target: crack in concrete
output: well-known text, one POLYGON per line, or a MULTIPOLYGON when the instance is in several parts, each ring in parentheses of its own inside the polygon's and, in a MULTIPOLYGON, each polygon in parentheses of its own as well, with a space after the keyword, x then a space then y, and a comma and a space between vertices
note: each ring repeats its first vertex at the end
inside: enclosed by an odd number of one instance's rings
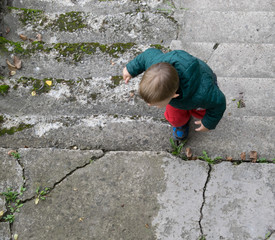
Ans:
POLYGON ((206 61, 206 63, 208 63, 215 53, 215 52, 218 48, 220 45, 220 43, 215 43, 213 47, 213 52, 212 53, 206 61))
MULTIPOLYGON (((48 195, 54 190, 57 185, 58 185, 63 181, 70 176, 75 172, 80 169, 84 168, 89 165, 95 161, 99 160, 100 158, 104 157, 106 152, 105 151, 101 151, 103 152, 103 155, 98 157, 93 156, 88 163, 83 164, 85 165, 79 166, 77 167, 68 173, 62 178, 59 181, 55 182, 52 188, 50 188, 47 194, 48 195)), ((35 195, 32 197, 21 201, 22 204, 24 204, 35 199, 37 196, 35 195)), ((13 234, 13 223, 10 223, 9 225, 11 237, 11 240, 12 240, 13 234)), ((22 186, 24 186, 26 182, 25 179, 25 171, 23 171, 24 185, 22 186)), ((19 163, 23 170, 24 168, 24 167, 22 163, 19 163)), ((19 160, 17 161, 19 162, 19 160)))
MULTIPOLYGON (((54 183, 53 187, 50 188, 47 194, 47 195, 51 193, 51 191, 53 191, 57 185, 58 185, 75 172, 80 169, 84 168, 89 165, 93 162, 98 160, 103 157, 104 157, 106 152, 102 150, 103 154, 102 156, 98 157, 91 157, 90 162, 84 164, 84 165, 76 167, 76 168, 72 170, 68 173, 62 178, 58 181, 54 183)), ((36 195, 35 195, 30 198, 23 200, 22 203, 24 204, 35 199, 36 197, 36 195)))
POLYGON ((208 164, 209 168, 207 177, 203 190, 203 200, 200 210, 200 217, 199 224, 201 235, 203 238, 204 234, 201 222, 203 218, 203 208, 205 204, 205 194, 207 187, 209 180, 210 182, 212 168, 211 164, 208 164))

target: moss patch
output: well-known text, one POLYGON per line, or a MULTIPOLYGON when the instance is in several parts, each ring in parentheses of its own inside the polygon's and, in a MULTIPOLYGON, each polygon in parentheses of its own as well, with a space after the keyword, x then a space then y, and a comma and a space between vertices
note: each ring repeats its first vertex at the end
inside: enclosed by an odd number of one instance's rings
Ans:
POLYGON ((83 12, 70 12, 63 14, 59 15, 58 19, 54 20, 53 22, 46 26, 47 28, 50 27, 54 29, 56 29, 60 31, 64 31, 73 32, 77 30, 78 29, 86 28, 87 26, 86 22, 85 24, 86 17, 83 12))
POLYGON ((18 81, 18 83, 22 83, 24 87, 28 86, 32 86, 32 87, 31 91, 35 91, 37 94, 46 93, 50 91, 51 90, 51 86, 50 86, 45 82, 53 79, 49 78, 46 78, 42 80, 30 77, 21 77, 18 81))
POLYGON ((20 123, 18 127, 12 127, 8 129, 9 128, 0 128, 0 136, 2 136, 6 134, 11 135, 17 132, 22 131, 29 128, 33 127, 33 125, 29 124, 20 123))
POLYGON ((19 14, 19 19, 22 23, 25 26, 29 24, 33 24, 47 20, 46 19, 45 15, 44 17, 44 12, 41 10, 34 9, 18 8, 13 7, 9 7, 7 8, 11 11, 14 10, 19 11, 18 16, 19 14))
POLYGON ((15 126, 10 128, 2 128, 2 125, 4 122, 5 121, 3 116, 1 114, 0 119, 0 136, 2 136, 6 134, 12 135, 13 134, 17 132, 22 131, 25 129, 27 129, 32 127, 34 126, 30 124, 20 123, 19 126, 15 126))
POLYGON ((162 51, 167 52, 171 51, 169 47, 166 47, 162 45, 158 44, 151 44, 150 47, 158 49, 162 51))
POLYGON ((0 95, 2 95, 2 96, 7 94, 10 88, 10 86, 8 85, 0 85, 0 95))
POLYGON ((16 42, 10 41, 3 37, 0 37, 0 52, 9 52, 22 54, 26 51, 25 50, 22 45, 24 44, 20 42, 16 42), (12 50, 9 50, 9 47, 12 47, 12 50))
POLYGON ((69 58, 78 63, 85 55, 92 55, 99 51, 108 55, 114 58, 118 58, 120 54, 122 54, 134 47, 136 43, 129 42, 131 43, 116 43, 108 45, 104 44, 101 44, 97 42, 83 43, 67 43, 47 44, 44 42, 40 42, 36 41, 31 43, 16 42, 10 41, 3 37, 0 37, 0 50, 11 53, 18 53, 22 55, 29 56, 34 53, 39 52, 50 53, 52 50, 57 52, 56 60, 60 61, 64 59, 68 59, 69 58), (9 49, 10 45, 13 48, 9 49))
POLYGON ((111 80, 115 86, 118 86, 123 79, 123 77, 121 76, 112 76, 111 80))

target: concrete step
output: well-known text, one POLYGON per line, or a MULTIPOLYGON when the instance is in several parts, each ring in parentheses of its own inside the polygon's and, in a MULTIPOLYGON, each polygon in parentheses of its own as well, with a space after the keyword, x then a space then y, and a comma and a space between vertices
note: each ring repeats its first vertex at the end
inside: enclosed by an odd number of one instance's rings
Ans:
POLYGON ((204 42, 227 43, 275 43, 275 33, 274 28, 275 16, 275 12, 264 12, 260 11, 256 12, 250 12, 224 11, 226 12, 203 10, 205 11, 193 11, 176 11, 173 16, 180 25, 179 38, 177 39, 187 42, 204 42))
POLYGON ((189 42, 184 42, 180 40, 173 40, 170 45, 171 50, 184 50, 208 63, 215 73, 220 77, 249 78, 275 78, 275 60, 275 44, 257 44, 227 43, 223 43, 189 42))
MULTIPOLYGON (((120 76, 114 77, 69 80, 55 79, 37 79, 27 78, 15 79, 17 78, 0 80, 0 83, 10 86, 8 94, 0 96, 1 110, 2 113, 21 116, 31 115, 52 116, 61 116, 65 115, 78 116, 88 116, 92 114, 120 115, 137 116, 148 116, 156 118, 163 118, 163 110, 148 106, 140 97, 138 93, 138 85, 140 81, 140 77, 132 80, 129 84, 124 84, 120 76), (52 85, 48 86, 46 81, 50 81, 52 85), (32 95, 35 91, 35 96, 32 95)), ((224 78, 218 76, 218 85, 225 95, 227 100, 227 109, 225 115, 238 116, 275 116, 275 110, 273 107, 275 104, 275 95, 274 91, 275 85, 275 80, 266 78, 224 78)))
MULTIPOLYGON (((132 43, 103 44, 97 43, 61 44, 27 43, 22 44, 18 46, 17 42, 5 43, 5 50, 8 52, 7 57, 14 52, 18 52, 23 62, 23 68, 18 72, 17 76, 30 76, 29 73, 32 73, 34 78, 45 78, 49 77, 65 79, 99 77, 107 77, 120 75, 123 68, 127 63, 144 50, 155 45, 136 45, 132 43)), ((195 51, 190 52, 195 56, 200 58, 202 52, 202 59, 209 55, 207 62, 217 75, 221 77, 252 78, 274 78, 275 74, 274 70, 275 64, 274 59, 275 57, 274 44, 224 44, 216 45, 218 47, 211 50, 208 44, 200 45, 200 47, 206 49, 205 52, 199 48, 195 51)), ((6 67, 5 58, 0 58, 0 64, 6 67)), ((180 49, 182 46, 174 46, 174 49, 180 49)), ((196 43, 191 43, 191 48, 196 43)), ((161 47, 165 50, 165 46, 156 46, 161 47)), ((183 50, 189 51, 188 47, 183 50)))
POLYGON ((12 30, 6 36, 9 40, 16 41, 20 40, 19 35, 22 34, 34 39, 38 33, 42 34, 44 41, 48 43, 69 42, 69 43, 90 42, 112 43, 117 42, 137 42, 140 44, 170 44, 171 40, 176 39, 177 35, 177 22, 170 17, 160 12, 150 12, 149 10, 145 12, 119 13, 111 13, 107 15, 98 15, 98 13, 70 12, 60 14, 50 13, 46 13, 42 11, 36 11, 24 9, 18 9, 14 8, 4 17, 4 25, 12 30))
MULTIPOLYGON (((264 239, 267 233, 274 229, 274 211, 270 211, 274 206, 274 172, 275 168, 273 164, 245 163, 234 165, 228 162, 209 166, 206 162, 198 161, 184 161, 164 152, 154 152, 144 151, 140 152, 122 151, 111 152, 68 150, 48 148, 40 149, 18 149, 20 156, 19 162, 7 155, 7 149, 0 149, 0 153, 4 160, 0 162, 5 178, 1 179, 1 185, 14 180, 14 169, 7 164, 20 162, 24 168, 24 172, 19 175, 21 180, 24 176, 26 190, 22 197, 27 199, 19 213, 15 212, 15 220, 12 226, 12 233, 19 235, 20 239, 35 239, 39 235, 42 240, 57 239, 138 239, 146 240, 159 239, 202 239, 201 235, 206 234, 213 239, 232 239, 255 240, 264 239), (41 191, 45 187, 50 187, 49 193, 45 197, 45 201, 41 200, 35 205, 36 191, 38 186, 41 191), (216 225, 211 226, 211 222, 216 225)), ((1 222, 2 239, 11 239, 10 227, 1 222)), ((18 180, 18 189, 22 186, 18 180)))
POLYGON ((220 11, 224 12, 229 11, 243 12, 258 11, 264 11, 268 12, 275 11, 275 6, 274 1, 270 0, 264 1, 264 2, 260 0, 248 1, 242 1, 236 0, 226 1, 218 0, 214 1, 208 0, 187 0, 183 1, 179 0, 174 0, 175 7, 178 9, 187 10, 197 10, 216 11, 220 11))
POLYGON ((51 77, 55 78, 66 79, 89 78, 94 77, 107 77, 120 75, 124 66, 131 60, 140 53, 150 47, 150 45, 137 45, 133 43, 115 43, 113 44, 89 43, 67 44, 69 43, 48 44, 39 42, 28 43, 14 42, 5 43, 4 51, 6 51, 6 56, 0 59, 0 65, 6 68, 6 75, 8 71, 5 58, 11 59, 12 54, 16 54, 22 61, 22 69, 16 73, 16 77, 27 76, 31 73, 34 78, 47 78, 51 77))
MULTIPOLYGON (((71 149, 75 146, 80 149, 130 150, 139 151, 152 150, 156 151, 163 150, 167 151, 172 149, 169 139, 172 135, 172 129, 169 124, 149 117, 137 117, 133 120, 128 116, 109 116, 103 115, 80 117, 65 116, 61 117, 45 117, 36 115, 32 116, 19 117, 4 115, 4 119, 2 125, 2 129, 13 129, 13 134, 5 134, 0 137, 1 147, 8 148, 24 148, 25 146, 35 148, 41 148, 50 147, 71 149)), ((258 158, 270 160, 275 159, 275 127, 274 125, 275 117, 257 116, 252 117, 242 116, 225 116, 221 121, 215 130, 204 133, 199 133, 194 131, 194 120, 191 121, 190 137, 185 147, 191 147, 195 156, 202 156, 202 152, 206 151, 210 158, 221 157, 224 159, 231 157, 236 160, 240 160, 240 156, 242 152, 246 152, 249 160, 249 151, 258 151, 258 158)))
POLYGON ((141 11, 145 11, 149 9, 155 9, 155 10, 167 7, 167 3, 161 1, 141 0, 143 1, 127 0, 112 0, 114 1, 96 0, 91 1, 89 0, 65 0, 57 2, 53 4, 48 0, 39 0, 35 1, 29 0, 17 0, 12 3, 13 7, 21 8, 40 9, 46 12, 53 13, 61 13, 73 11, 83 11, 95 14, 101 15, 105 15, 117 13, 121 13, 141 11))

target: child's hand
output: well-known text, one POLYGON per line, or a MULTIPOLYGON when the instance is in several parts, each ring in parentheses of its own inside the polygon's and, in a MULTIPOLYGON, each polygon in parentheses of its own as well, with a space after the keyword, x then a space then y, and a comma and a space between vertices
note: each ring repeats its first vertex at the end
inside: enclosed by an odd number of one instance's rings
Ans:
POLYGON ((126 85, 132 77, 129 73, 126 67, 123 69, 123 80, 124 78, 126 85))
POLYGON ((200 125, 200 127, 195 129, 195 131, 204 132, 208 131, 210 130, 205 127, 204 126, 201 121, 200 119, 199 121, 195 121, 196 126, 197 125, 200 125))

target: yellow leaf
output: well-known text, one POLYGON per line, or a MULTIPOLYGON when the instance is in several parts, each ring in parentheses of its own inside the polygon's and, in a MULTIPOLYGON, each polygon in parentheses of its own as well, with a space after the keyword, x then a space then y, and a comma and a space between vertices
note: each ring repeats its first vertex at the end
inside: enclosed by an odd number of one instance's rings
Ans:
POLYGON ((46 80, 46 84, 50 86, 52 85, 52 81, 48 80, 47 82, 46 80))
POLYGON ((36 95, 36 92, 34 91, 32 91, 31 95, 34 96, 36 95))
POLYGON ((39 198, 36 198, 35 201, 36 206, 39 202, 39 198))
POLYGON ((4 211, 0 211, 0 218, 4 215, 4 211))
POLYGON ((14 240, 17 240, 18 238, 18 234, 14 234, 14 240))

